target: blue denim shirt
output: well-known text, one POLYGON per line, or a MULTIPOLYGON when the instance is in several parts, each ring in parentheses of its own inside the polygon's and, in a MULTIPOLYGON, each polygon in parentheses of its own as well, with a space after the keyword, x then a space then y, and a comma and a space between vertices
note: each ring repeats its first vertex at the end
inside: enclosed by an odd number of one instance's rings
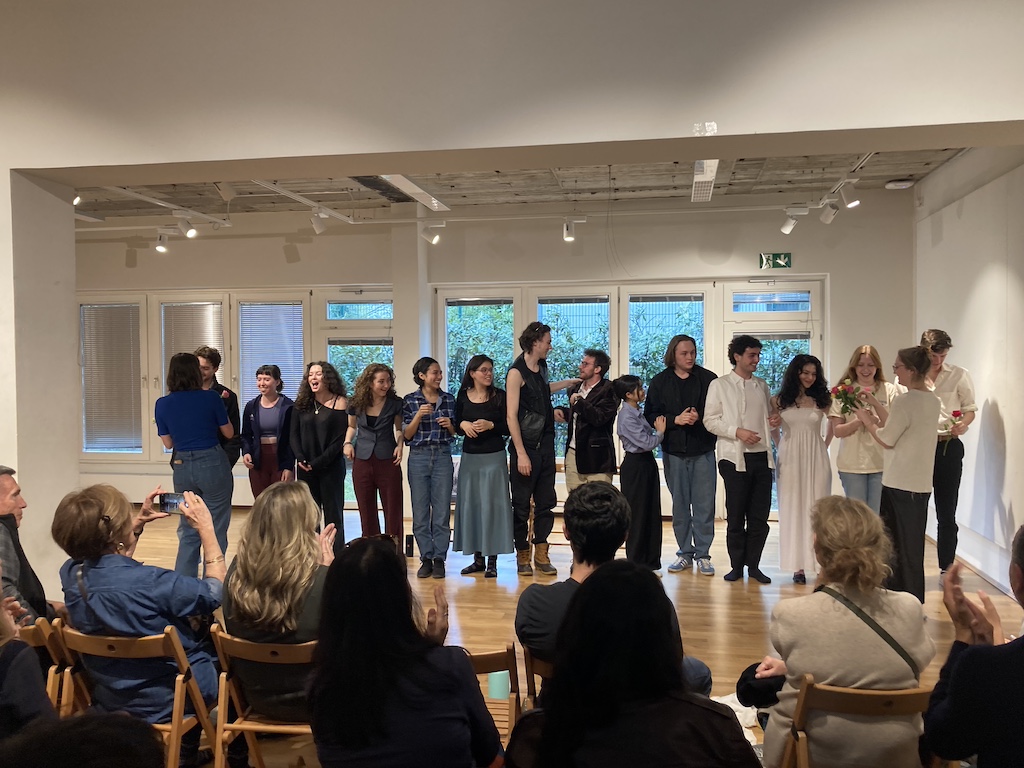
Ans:
POLYGON ((437 404, 431 404, 419 389, 405 396, 403 403, 402 415, 403 425, 410 424, 421 406, 425 404, 432 405, 433 409, 432 418, 422 418, 413 438, 406 443, 411 448, 432 445, 449 445, 454 439, 453 435, 436 421, 438 417, 447 417, 454 422, 455 412, 455 400, 452 395, 442 390, 439 391, 437 404))
MULTIPOLYGON (((138 637, 163 633, 167 625, 175 626, 203 696, 209 703, 216 699, 217 677, 211 643, 198 641, 187 619, 192 616, 212 613, 220 605, 223 587, 221 581, 183 576, 167 569, 146 565, 116 553, 82 563, 70 559, 59 570, 71 626, 86 634, 138 637), (83 599, 76 574, 80 565, 88 600, 83 599)), ((177 668, 173 660, 152 659, 124 660, 87 657, 82 662, 95 685, 93 703, 107 711, 126 711, 151 723, 167 721, 171 716, 173 689, 177 668)))

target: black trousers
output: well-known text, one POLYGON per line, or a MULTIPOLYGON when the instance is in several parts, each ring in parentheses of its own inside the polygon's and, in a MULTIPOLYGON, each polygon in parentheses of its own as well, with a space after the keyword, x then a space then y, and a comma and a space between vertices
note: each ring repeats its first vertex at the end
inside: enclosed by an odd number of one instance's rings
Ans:
POLYGON ((530 476, 524 476, 518 472, 518 453, 513 443, 509 445, 511 498, 513 511, 513 530, 516 550, 526 550, 530 548, 529 531, 530 504, 532 499, 534 507, 533 543, 546 543, 553 527, 554 518, 553 509, 557 502, 555 487, 556 468, 555 461, 554 433, 544 435, 538 448, 527 447, 526 451, 532 466, 530 476))
POLYGON ((958 526, 956 522, 959 489, 961 481, 964 452, 964 446, 961 440, 953 439, 948 441, 937 443, 933 473, 933 489, 937 520, 937 540, 938 562, 940 569, 944 570, 950 567, 954 561, 958 540, 958 526))
POLYGON ((297 479, 306 482, 315 501, 323 510, 325 526, 333 522, 337 528, 336 549, 345 544, 343 516, 345 489, 346 463, 343 458, 325 469, 314 472, 307 472, 300 468, 297 471, 297 479))
POLYGON ((916 596, 923 605, 925 601, 925 586, 924 565, 925 533, 930 493, 914 492, 882 486, 880 515, 892 538, 894 552, 893 573, 886 583, 888 589, 907 592, 916 596))
POLYGON ((653 453, 649 451, 641 453, 625 453, 620 469, 620 485, 622 492, 629 504, 631 512, 629 531, 625 544, 627 559, 652 570, 658 570, 661 566, 662 531, 660 485, 659 471, 653 453))
POLYGON ((771 505, 771 490, 773 482, 773 470, 768 466, 768 452, 747 453, 745 457, 746 472, 738 472, 733 461, 719 460, 719 471, 724 483, 726 496, 727 532, 727 548, 732 568, 758 568, 763 550, 769 531, 768 519, 771 505))

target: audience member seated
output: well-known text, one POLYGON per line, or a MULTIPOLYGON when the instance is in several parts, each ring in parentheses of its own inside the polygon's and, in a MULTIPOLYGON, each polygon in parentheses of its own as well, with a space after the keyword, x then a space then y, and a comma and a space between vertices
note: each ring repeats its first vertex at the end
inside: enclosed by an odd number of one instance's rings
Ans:
MULTIPOLYGON (((576 589, 558 633, 553 676, 546 685, 543 709, 530 710, 514 727, 505 761, 512 768, 574 767, 579 768, 618 768, 622 766, 675 766, 681 768, 758 768, 759 763, 731 709, 702 695, 688 691, 682 672, 683 650, 673 608, 657 576, 650 569, 629 561, 617 560, 600 566, 576 589)), ((599 483, 580 486, 581 491, 599 483)))
POLYGON ((389 536, 353 540, 340 552, 327 574, 311 694, 312 730, 322 768, 374 766, 500 766, 501 748, 498 732, 486 706, 469 658, 462 648, 442 646, 448 630, 448 610, 442 587, 434 590, 436 607, 429 610, 424 624, 408 583, 406 564, 389 536))
MULTIPOLYGON (((4 598, 0 613, 0 740, 12 736, 36 719, 49 720, 57 719, 48 697, 40 672, 37 655, 32 648, 18 639, 18 627, 14 619, 23 611, 14 598, 4 598)), ((0 761, 0 765, 10 765, 14 764, 0 761)), ((0 562, 0 576, 2 576, 2 562, 0 562)))
MULTIPOLYGON (((767 658, 758 669, 758 676, 786 675, 777 705, 771 711, 764 741, 764 764, 770 768, 779 765, 798 696, 798 688, 803 675, 810 672, 817 683, 864 689, 896 690, 918 687, 920 673, 934 657, 934 644, 925 631, 922 607, 915 595, 885 590, 881 585, 889 575, 892 544, 880 518, 864 502, 833 495, 818 500, 811 511, 815 554, 820 567, 819 586, 813 594, 780 601, 773 610, 769 637, 782 659, 767 658), (868 616, 888 637, 881 634, 862 614, 868 616)), ((921 715, 879 720, 812 713, 807 722, 811 763, 817 768, 836 768, 840 766, 917 766, 918 738, 921 732, 921 715)))
POLYGON ((140 720, 120 714, 91 714, 84 716, 35 722, 17 736, 0 742, 0 765, 22 768, 161 768, 165 765, 163 743, 160 734, 150 725, 140 720))
MULTIPOLYGON (((188 524, 198 532, 204 555, 205 577, 200 579, 138 562, 131 557, 146 523, 166 515, 154 509, 153 502, 159 487, 147 496, 138 515, 133 517, 134 507, 121 492, 109 485, 96 485, 67 494, 57 507, 52 524, 52 537, 71 558, 59 569, 70 621, 73 627, 86 634, 137 637, 162 634, 167 625, 175 626, 204 699, 209 703, 216 700, 218 683, 212 644, 194 628, 202 617, 208 617, 220 604, 226 567, 208 508, 200 497, 186 490, 179 510, 188 524)), ((124 711, 151 723, 166 722, 171 717, 172 695, 177 668, 173 661, 156 659, 127 660, 87 657, 82 661, 95 687, 92 693, 93 704, 101 711, 124 711)), ((200 728, 191 729, 182 740, 181 765, 197 765, 200 728)), ((235 739, 229 759, 230 765, 247 765, 245 739, 235 739)))
MULTIPOLYGON (((1005 641, 999 616, 987 595, 980 593, 981 607, 964 596, 960 580, 960 566, 958 562, 952 566, 944 581, 944 602, 955 627, 955 639, 932 695, 925 718, 925 744, 930 751, 946 760, 963 759, 976 754, 978 768, 1024 766, 1024 645, 1024 637, 1005 641)), ((1017 531, 1012 543, 1009 582, 1016 600, 1024 606, 1024 526, 1017 531)))
MULTIPOLYGON (((573 554, 574 564, 569 580, 548 585, 534 584, 527 587, 520 596, 515 619, 516 634, 521 644, 537 658, 550 662, 554 660, 556 636, 572 596, 597 567, 614 559, 615 553, 624 543, 630 524, 629 504, 621 492, 609 483, 598 481, 579 486, 568 495, 563 510, 563 533, 570 543, 573 554)), ((690 690, 710 696, 712 687, 711 671, 703 661, 687 656, 684 660, 684 675, 690 690)), ((671 620, 678 634, 678 619, 673 611, 671 620)))
POLYGON ((52 620, 64 610, 63 603, 46 600, 42 585, 28 561, 20 541, 19 528, 27 504, 18 483, 14 479, 15 470, 0 464, 0 562, 4 562, 4 572, 2 578, 2 593, 4 598, 12 598, 20 605, 21 614, 18 618, 19 622, 33 623, 40 615, 52 620))
MULTIPOLYGON (((335 527, 330 523, 318 537, 315 531, 321 512, 304 482, 272 484, 256 498, 238 543, 237 555, 228 570, 223 605, 225 628, 232 636, 258 643, 293 644, 309 642, 317 638, 322 594, 328 567, 334 558, 335 527)), ((311 665, 268 666, 239 659, 233 665, 252 709, 270 718, 293 722, 309 722, 309 711, 306 690, 311 665)))

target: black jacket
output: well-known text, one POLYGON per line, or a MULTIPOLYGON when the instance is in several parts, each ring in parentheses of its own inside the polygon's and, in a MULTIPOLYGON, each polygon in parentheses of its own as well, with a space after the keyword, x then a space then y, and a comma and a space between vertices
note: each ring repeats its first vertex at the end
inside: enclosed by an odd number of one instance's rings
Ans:
POLYGON ((234 437, 230 438, 219 436, 220 444, 227 456, 230 466, 234 467, 241 455, 240 423, 238 398, 235 393, 214 379, 211 389, 217 392, 221 397, 226 408, 229 421, 234 429, 234 437))
MULTIPOLYGON (((574 432, 573 415, 577 416, 575 441, 576 469, 579 474, 614 473, 617 465, 612 431, 619 404, 611 381, 603 377, 586 397, 580 399, 571 407, 560 406, 559 410, 563 413, 568 424, 568 440, 572 440, 574 432)), ((570 386, 568 393, 570 397, 581 389, 582 383, 570 386)))
POLYGON ((690 375, 696 379, 699 389, 697 398, 683 398, 684 383, 676 375, 674 369, 667 368, 655 376, 650 382, 644 409, 644 416, 653 425, 655 418, 662 415, 666 416, 667 426, 662 448, 665 452, 685 457, 699 456, 715 450, 717 437, 706 429, 703 422, 708 388, 717 375, 701 366, 694 365, 690 375), (682 426, 674 424, 674 418, 688 407, 695 407, 700 418, 695 424, 682 426))
MULTIPOLYGON (((261 412, 259 403, 263 395, 259 395, 247 403, 243 411, 242 428, 240 436, 241 455, 250 454, 255 469, 260 469, 261 433, 259 416, 261 412)), ((283 416, 278 436, 277 451, 278 471, 295 471, 295 457, 290 447, 290 426, 293 401, 283 394, 279 396, 282 402, 283 416)))

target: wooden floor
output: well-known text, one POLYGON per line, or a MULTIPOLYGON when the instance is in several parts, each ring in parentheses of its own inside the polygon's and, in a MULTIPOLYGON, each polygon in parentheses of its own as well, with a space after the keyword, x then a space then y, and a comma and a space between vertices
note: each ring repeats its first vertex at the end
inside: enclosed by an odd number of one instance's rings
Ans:
MULTIPOLYGON (((813 585, 793 585, 792 575, 778 571, 778 529, 774 523, 762 560, 762 569, 773 578, 773 584, 763 586, 754 582, 725 583, 721 575, 727 570, 724 521, 717 521, 712 558, 720 573, 714 577, 701 576, 696 571, 673 574, 661 571, 666 592, 676 607, 686 653, 704 660, 713 671, 714 685, 712 696, 724 696, 735 692, 735 682, 742 670, 771 651, 767 629, 772 609, 779 600, 811 593, 813 585)), ((410 582, 425 608, 432 604, 434 585, 443 583, 450 606, 450 631, 447 643, 462 645, 472 652, 502 649, 510 641, 516 642, 513 623, 519 594, 529 583, 548 583, 568 577, 571 552, 556 523, 557 534, 552 536, 551 558, 559 573, 555 579, 548 577, 518 578, 513 554, 498 556, 498 579, 462 576, 458 573, 472 558, 458 553, 449 553, 446 580, 415 579, 418 558, 409 560, 410 582)), ((922 685, 933 685, 953 637, 952 625, 942 604, 934 544, 926 547, 927 591, 925 609, 928 631, 936 643, 937 657, 922 675, 922 685)), ((136 558, 155 565, 172 568, 177 546, 175 532, 176 518, 151 522, 137 547, 136 558)), ((1008 632, 1016 633, 1023 614, 1020 605, 973 572, 965 572, 965 585, 970 593, 983 588, 994 600, 1008 632)), ((281 740, 267 744, 268 768, 286 768, 301 754, 308 766, 318 765, 309 740, 281 740)), ((229 533, 228 562, 233 554, 233 544, 248 512, 236 509, 229 533)), ((663 564, 667 566, 675 556, 671 525, 664 524, 663 564)), ((345 530, 350 536, 360 529, 356 512, 345 514, 345 530)), ((521 688, 525 685, 521 651, 518 647, 521 688)))

